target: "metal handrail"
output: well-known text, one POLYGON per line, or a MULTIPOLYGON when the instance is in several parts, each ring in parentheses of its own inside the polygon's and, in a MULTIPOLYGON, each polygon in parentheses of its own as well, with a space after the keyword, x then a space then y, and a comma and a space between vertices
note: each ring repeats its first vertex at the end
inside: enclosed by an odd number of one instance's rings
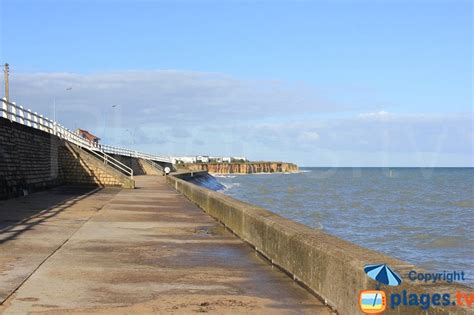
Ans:
POLYGON ((104 160, 104 164, 108 165, 109 164, 119 169, 128 175, 132 178, 133 178, 133 169, 132 169, 116 159, 106 154, 102 155, 97 152, 101 152, 100 151, 92 150, 88 150, 90 152, 99 158, 104 160))
POLYGON ((139 158, 151 161, 157 161, 171 163, 171 159, 167 157, 158 156, 145 153, 134 150, 116 147, 108 145, 100 145, 101 152, 102 151, 110 154, 114 154, 139 158))
POLYGON ((163 167, 159 164, 151 160, 145 160, 149 162, 150 162, 151 165, 157 169, 161 171, 164 171, 163 167))
POLYGON ((148 160, 144 159, 145 162, 149 164, 150 164, 150 166, 162 172, 164 171, 163 167, 159 164, 155 162, 152 160, 148 160))
POLYGON ((1 117, 20 124, 47 132, 67 141, 75 144, 80 147, 87 149, 102 160, 103 160, 104 164, 111 164, 132 178, 133 178, 133 169, 102 151, 98 145, 85 139, 63 126, 56 122, 28 109, 25 109, 13 102, 9 102, 4 97, 1 101, 2 105, 0 109, 1 117), (102 155, 98 153, 100 151, 102 155))

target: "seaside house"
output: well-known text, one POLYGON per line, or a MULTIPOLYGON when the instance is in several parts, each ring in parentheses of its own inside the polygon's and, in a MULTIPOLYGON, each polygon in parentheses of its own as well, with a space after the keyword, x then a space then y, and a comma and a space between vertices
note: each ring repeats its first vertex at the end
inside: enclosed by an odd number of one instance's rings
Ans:
POLYGON ((88 131, 86 130, 81 129, 77 129, 75 133, 81 137, 89 141, 91 144, 92 145, 97 147, 99 144, 100 138, 94 135, 88 131))
POLYGON ((208 163, 209 161, 209 156, 197 156, 196 159, 197 162, 200 163, 208 163))
POLYGON ((245 157, 231 157, 231 162, 246 162, 247 160, 247 158, 245 157))
POLYGON ((209 162, 221 163, 223 162, 223 158, 221 157, 209 157, 209 162))
POLYGON ((171 160, 173 164, 188 163, 225 163, 240 162, 244 162, 248 161, 246 157, 227 157, 207 156, 203 156, 199 155, 201 156, 186 156, 172 157, 171 160))
POLYGON ((188 163, 196 163, 196 157, 182 156, 178 157, 172 157, 171 160, 173 164, 188 163))

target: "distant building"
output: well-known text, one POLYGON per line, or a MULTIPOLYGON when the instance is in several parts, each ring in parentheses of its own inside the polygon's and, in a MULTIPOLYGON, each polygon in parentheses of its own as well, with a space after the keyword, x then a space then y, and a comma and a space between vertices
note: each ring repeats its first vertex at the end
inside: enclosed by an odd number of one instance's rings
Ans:
POLYGON ((221 163, 223 162, 223 158, 221 157, 209 157, 209 160, 210 162, 221 163))
POLYGON ((188 163, 196 163, 196 157, 180 156, 182 157, 172 157, 171 159, 173 164, 188 163))
POLYGON ((220 163, 227 163, 240 162, 244 162, 248 161, 246 157, 233 157, 228 156, 224 157, 210 157, 210 161, 220 163))
POLYGON ((245 157, 231 157, 231 162, 246 162, 247 160, 247 158, 245 157))
POLYGON ((171 157, 171 160, 173 164, 187 163, 225 163, 240 162, 244 162, 248 161, 246 157, 229 157, 207 156, 203 156, 199 155, 201 156, 189 156, 171 157))
POLYGON ((94 135, 88 131, 86 130, 81 129, 77 129, 75 133, 81 137, 87 140, 94 146, 98 146, 100 139, 100 138, 94 135))
POLYGON ((209 156, 197 156, 196 159, 197 162, 200 163, 209 163, 209 156))

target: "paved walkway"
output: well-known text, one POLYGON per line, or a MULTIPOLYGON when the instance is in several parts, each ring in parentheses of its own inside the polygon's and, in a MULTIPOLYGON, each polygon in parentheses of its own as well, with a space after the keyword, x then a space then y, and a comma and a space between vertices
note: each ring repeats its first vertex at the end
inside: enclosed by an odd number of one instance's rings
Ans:
POLYGON ((87 191, 82 188, 64 187, 0 203, 0 301, 6 299, 0 307, 1 314, 49 313, 56 314, 64 313, 123 314, 137 313, 182 314, 201 312, 220 314, 276 314, 285 313, 330 314, 329 310, 315 298, 285 275, 262 259, 246 244, 229 232, 185 198, 168 187, 161 176, 136 177, 137 186, 135 190, 106 189, 87 191))

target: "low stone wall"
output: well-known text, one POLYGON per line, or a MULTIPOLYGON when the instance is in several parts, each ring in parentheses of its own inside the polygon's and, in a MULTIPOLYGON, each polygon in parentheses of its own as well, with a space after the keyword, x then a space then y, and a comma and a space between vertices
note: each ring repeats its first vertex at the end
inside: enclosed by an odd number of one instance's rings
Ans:
MULTIPOLYGON (((209 190, 187 182, 181 178, 189 178, 190 172, 167 177, 168 184, 173 187, 252 246, 274 264, 281 268, 306 287, 324 300, 340 314, 362 314, 358 305, 359 291, 376 288, 377 283, 366 276, 362 268, 367 264, 387 263, 405 279, 399 287, 382 286, 381 290, 385 291, 388 297, 393 293, 402 293, 404 289, 409 294, 420 294, 450 293, 453 300, 457 289, 465 293, 471 293, 472 289, 459 284, 425 284, 406 280, 406 274, 411 270, 421 270, 410 264, 359 246, 284 218, 263 208, 231 198, 220 193, 209 190)), ((442 307, 430 307, 427 312, 419 307, 399 307, 392 309, 389 304, 384 314, 471 314, 470 310, 456 306, 442 307)), ((202 176, 199 173, 192 176, 202 176)))

